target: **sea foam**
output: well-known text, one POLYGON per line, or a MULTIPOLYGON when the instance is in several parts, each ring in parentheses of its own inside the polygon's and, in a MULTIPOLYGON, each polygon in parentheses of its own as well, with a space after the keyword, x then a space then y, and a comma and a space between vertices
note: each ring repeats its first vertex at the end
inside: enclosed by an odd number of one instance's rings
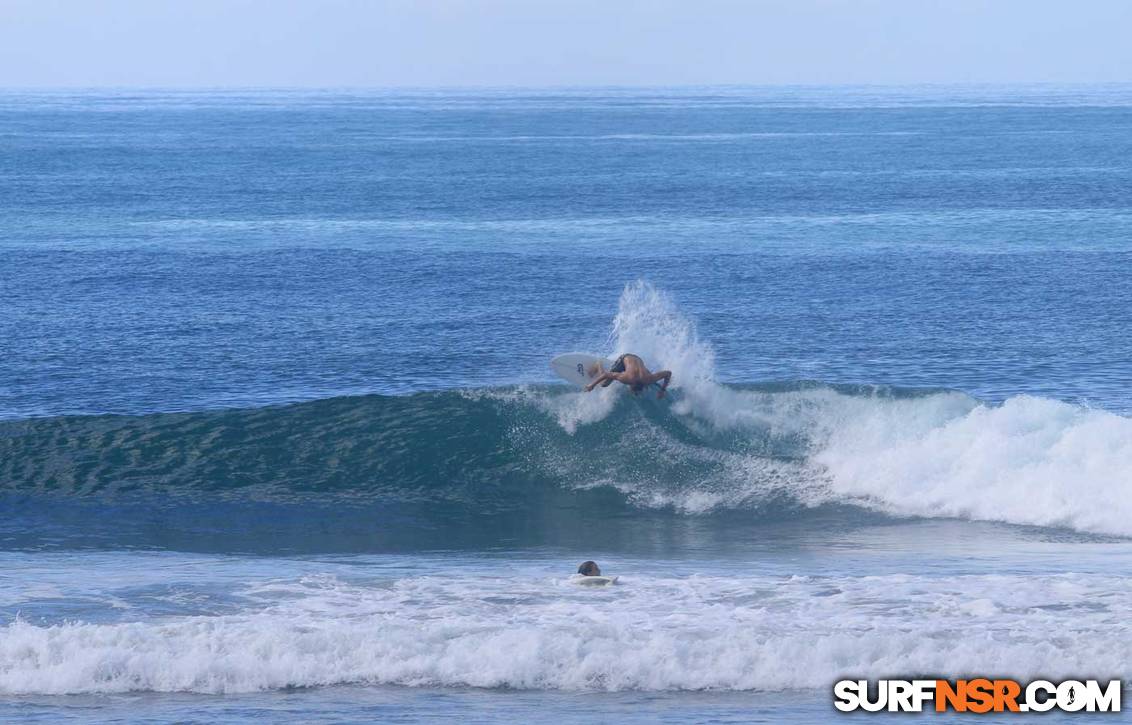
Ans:
MULTIPOLYGON (((957 518, 1062 527, 1093 533, 1132 536, 1132 418, 1051 399, 1020 395, 989 405, 955 390, 899 396, 878 387, 875 394, 858 389, 850 393, 822 385, 775 392, 737 388, 716 382, 713 351, 669 296, 644 281, 626 286, 612 327, 611 352, 635 351, 655 366, 674 370, 672 412, 687 428, 706 427, 728 441, 701 449, 674 441, 670 432, 641 421, 634 441, 676 461, 698 456, 715 462, 717 470, 667 486, 655 479, 642 481, 624 473, 608 480, 641 502, 695 512, 744 504, 786 493, 802 504, 847 503, 895 515, 957 518), (798 441, 798 459, 783 461, 768 442, 798 441)), ((558 423, 571 434, 580 425, 599 423, 614 407, 609 401, 625 392, 613 387, 601 393, 601 404, 587 404, 582 393, 559 396, 555 402, 558 423)))
POLYGON ((260 601, 240 613, 143 619, 122 623, 68 623, 42 627, 19 619, 0 630, 0 695, 144 691, 225 693, 354 683, 571 690, 768 690, 826 688, 842 677, 878 678, 895 674, 957 676, 979 673, 1018 678, 1096 675, 1128 677, 1132 632, 1112 625, 1132 616, 1132 579, 1100 575, 1060 574, 1043 577, 998 575, 932 576, 624 576, 621 585, 597 591, 560 580, 536 577, 423 576, 382 583, 360 583, 320 577, 265 582, 249 587, 244 596, 260 601))

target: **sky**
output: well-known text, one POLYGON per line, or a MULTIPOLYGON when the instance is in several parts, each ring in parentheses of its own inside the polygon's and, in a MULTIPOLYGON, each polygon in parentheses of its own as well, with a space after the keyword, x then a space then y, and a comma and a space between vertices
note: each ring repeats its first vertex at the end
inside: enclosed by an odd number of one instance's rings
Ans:
POLYGON ((1132 0, 609 0, 0 0, 0 87, 158 86, 163 87, 341 87, 983 83, 1038 82, 1132 82, 1132 0))

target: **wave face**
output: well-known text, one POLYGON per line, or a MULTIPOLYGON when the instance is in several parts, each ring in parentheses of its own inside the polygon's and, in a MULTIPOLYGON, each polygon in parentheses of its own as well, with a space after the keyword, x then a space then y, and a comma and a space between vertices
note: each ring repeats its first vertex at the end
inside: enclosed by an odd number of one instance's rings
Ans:
POLYGON ((8 496, 65 498, 150 496, 161 500, 375 502, 391 505, 437 504, 450 514, 483 515, 545 507, 548 518, 568 498, 572 516, 620 507, 692 514, 734 509, 767 516, 829 504, 899 516, 948 517, 1067 528, 1101 534, 1132 536, 1132 419, 1044 398, 1018 396, 992 406, 955 391, 914 391, 872 386, 831 386, 807 383, 755 386, 726 385, 714 381, 711 350, 659 292, 642 284, 629 287, 614 327, 613 351, 633 350, 676 373, 671 401, 632 398, 620 385, 586 394, 556 386, 523 386, 402 396, 347 397, 262 409, 137 416, 64 417, 0 423, 0 479, 8 496))

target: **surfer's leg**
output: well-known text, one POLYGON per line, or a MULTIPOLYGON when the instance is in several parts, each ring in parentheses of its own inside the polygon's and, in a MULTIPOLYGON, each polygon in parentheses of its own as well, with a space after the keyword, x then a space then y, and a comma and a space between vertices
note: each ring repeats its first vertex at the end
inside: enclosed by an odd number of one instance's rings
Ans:
MULTIPOLYGON (((617 359, 610 368, 610 372, 615 373, 621 373, 625 371, 625 360, 627 355, 623 354, 617 358, 617 359)), ((602 383, 602 387, 608 387, 613 382, 612 378, 602 383)))
POLYGON ((634 378, 638 378, 649 373, 643 362, 638 356, 631 354, 625 354, 617 361, 621 371, 634 378))

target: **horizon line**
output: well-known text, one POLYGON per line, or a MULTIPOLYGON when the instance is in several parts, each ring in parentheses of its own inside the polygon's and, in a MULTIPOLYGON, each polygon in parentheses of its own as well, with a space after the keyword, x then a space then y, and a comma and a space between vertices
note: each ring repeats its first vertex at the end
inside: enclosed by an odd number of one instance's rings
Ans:
POLYGON ((160 90, 165 91, 316 91, 323 90, 346 91, 479 91, 502 90, 640 90, 663 89, 667 90, 688 89, 794 89, 869 88, 881 89, 1021 87, 1049 88, 1123 86, 1132 86, 1132 79, 1117 81, 1039 81, 1031 80, 860 82, 812 82, 692 83, 661 84, 655 83, 627 84, 618 83, 522 84, 426 84, 384 85, 334 84, 318 85, 244 84, 222 85, 198 84, 173 85, 151 84, 78 84, 38 85, 0 84, 0 91, 160 90))

